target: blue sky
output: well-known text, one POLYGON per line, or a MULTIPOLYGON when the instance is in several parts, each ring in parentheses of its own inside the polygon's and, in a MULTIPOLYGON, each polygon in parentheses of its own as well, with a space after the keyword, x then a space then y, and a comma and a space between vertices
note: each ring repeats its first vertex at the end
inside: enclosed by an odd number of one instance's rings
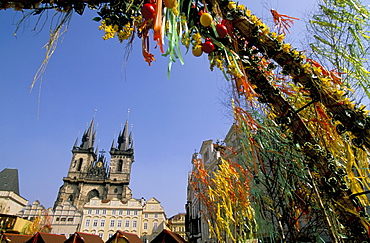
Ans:
MULTIPOLYGON (((112 142, 117 136, 127 118, 127 112, 130 108, 129 123, 134 134, 135 148, 135 161, 133 165, 130 186, 135 198, 157 198, 164 208, 168 217, 180 212, 185 212, 187 176, 191 168, 191 157, 194 151, 199 149, 203 140, 224 138, 233 121, 231 111, 223 104, 229 102, 225 93, 230 85, 218 71, 210 72, 207 56, 196 58, 190 53, 184 54, 185 66, 178 62, 173 65, 170 79, 167 79, 167 58, 161 55, 151 42, 151 50, 157 60, 150 68, 143 60, 141 53, 140 40, 136 38, 128 62, 124 66, 125 44, 120 44, 117 39, 102 40, 103 32, 98 29, 99 23, 91 21, 96 15, 94 11, 86 10, 82 17, 74 13, 67 32, 63 36, 43 76, 42 85, 38 82, 31 93, 29 88, 34 76, 45 55, 43 47, 48 39, 49 21, 39 34, 32 30, 33 26, 32 21, 18 31, 17 38, 14 37, 15 24, 21 17, 21 13, 10 10, 1 10, 0 15, 1 60, 0 71, 1 88, 0 93, 0 155, 0 171, 4 168, 16 168, 19 172, 21 196, 32 202, 37 199, 46 207, 52 207, 63 179, 66 175, 71 159, 71 150, 76 138, 80 138, 89 122, 95 116, 97 135, 95 145, 101 150, 109 150, 112 142)), ((268 9, 274 8, 283 14, 301 18, 292 29, 288 40, 298 46, 305 36, 303 20, 315 1, 272 0, 268 1, 245 1, 245 5, 255 14, 271 25, 272 19, 268 9)))

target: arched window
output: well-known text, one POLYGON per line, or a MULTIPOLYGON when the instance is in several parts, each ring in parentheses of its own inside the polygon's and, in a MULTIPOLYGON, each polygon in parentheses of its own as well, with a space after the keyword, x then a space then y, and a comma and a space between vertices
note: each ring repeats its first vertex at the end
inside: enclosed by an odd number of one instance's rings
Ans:
POLYGON ((123 162, 123 160, 119 160, 117 166, 117 172, 122 172, 123 162))
POLYGON ((71 195, 68 197, 68 201, 73 202, 73 195, 71 195))
POLYGON ((89 202, 90 200, 90 199, 94 197, 98 197, 99 199, 99 192, 95 189, 93 190, 92 190, 87 194, 88 200, 89 202))
POLYGON ((75 170, 80 171, 82 166, 83 160, 84 159, 80 158, 77 165, 77 169, 75 170))

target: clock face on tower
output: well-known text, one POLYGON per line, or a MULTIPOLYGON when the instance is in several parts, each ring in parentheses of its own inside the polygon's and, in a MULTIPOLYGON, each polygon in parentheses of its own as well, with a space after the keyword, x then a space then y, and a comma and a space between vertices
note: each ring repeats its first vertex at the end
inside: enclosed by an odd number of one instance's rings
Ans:
POLYGON ((104 164, 100 161, 99 161, 96 166, 98 167, 102 167, 103 165, 104 164))

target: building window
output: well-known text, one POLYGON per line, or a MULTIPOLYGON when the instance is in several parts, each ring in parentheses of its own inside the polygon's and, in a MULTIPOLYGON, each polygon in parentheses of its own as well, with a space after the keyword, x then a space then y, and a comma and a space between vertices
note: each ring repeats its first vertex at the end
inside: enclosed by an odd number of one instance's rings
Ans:
POLYGON ((118 220, 117 223, 117 227, 120 228, 122 227, 122 220, 118 220))
POLYGON ((100 211, 99 210, 98 208, 96 211, 95 209, 95 214, 97 214, 98 215, 100 211))
POLYGON ((70 223, 73 223, 73 218, 69 218, 66 220, 70 223))
POLYGON ((103 227, 105 226, 105 219, 102 219, 100 222, 100 226, 103 227))
POLYGON ((148 223, 146 221, 144 224, 144 230, 147 230, 148 228, 148 223))
POLYGON ((154 226, 154 230, 157 230, 158 226, 158 223, 156 221, 153 226, 154 226))
POLYGON ((130 215, 130 210, 127 210, 126 215, 130 215))
POLYGON ((106 215, 106 209, 103 209, 102 212, 103 215, 106 215))
POLYGON ((135 210, 134 213, 135 216, 138 215, 138 211, 135 210))
POLYGON ((112 210, 112 215, 116 215, 116 210, 112 210))
POLYGON ((131 221, 127 220, 125 222, 125 228, 129 228, 130 222, 131 221))
POLYGON ((137 220, 134 220, 132 226, 134 228, 138 227, 137 226, 137 220))
POLYGON ((110 227, 114 227, 115 223, 115 221, 114 220, 110 220, 110 227))
POLYGON ((79 171, 80 171, 82 166, 83 160, 84 159, 80 158, 77 164, 77 166, 76 170, 79 171))
POLYGON ((121 215, 123 215, 123 210, 119 210, 118 214, 121 215))
POLYGON ((85 223, 85 227, 89 227, 90 225, 90 219, 86 219, 85 223))
POLYGON ((122 172, 123 160, 119 160, 117 166, 117 172, 122 172))
POLYGON ((158 214, 156 212, 154 215, 154 218, 158 218, 158 214))
POLYGON ((93 227, 97 227, 98 223, 98 221, 99 220, 95 219, 93 221, 93 227))
POLYGON ((110 233, 108 235, 108 239, 110 239, 113 235, 114 234, 110 233))
POLYGON ((59 221, 61 219, 58 217, 57 216, 56 221, 59 221))
POLYGON ((61 221, 64 222, 66 221, 66 218, 61 218, 61 221))
POLYGON ((103 233, 100 233, 98 234, 100 238, 103 238, 103 233))
POLYGON ((92 209, 89 209, 87 212, 88 215, 91 215, 92 213, 92 209))
POLYGON ((151 209, 155 209, 155 206, 153 205, 151 205, 151 209))
POLYGON ((146 218, 148 218, 148 214, 147 213, 143 216, 146 218))

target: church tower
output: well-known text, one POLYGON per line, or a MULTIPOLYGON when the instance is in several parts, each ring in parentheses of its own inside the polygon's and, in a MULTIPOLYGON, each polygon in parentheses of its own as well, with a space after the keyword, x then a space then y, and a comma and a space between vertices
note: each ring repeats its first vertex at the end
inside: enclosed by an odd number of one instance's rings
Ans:
POLYGON ((134 155, 132 136, 128 129, 128 122, 127 120, 124 129, 120 133, 117 143, 117 147, 114 147, 114 141, 110 151, 111 159, 109 165, 105 157, 105 151, 100 151, 99 153, 95 150, 94 143, 96 135, 94 128, 94 120, 92 120, 88 128, 84 133, 82 137, 80 146, 78 146, 78 137, 72 149, 72 157, 67 175, 63 180, 63 184, 60 188, 57 198, 54 204, 54 208, 58 205, 60 205, 67 201, 81 210, 86 203, 93 197, 97 197, 103 200, 110 200, 114 198, 122 200, 133 198, 129 186, 131 170, 131 165, 133 161, 134 155))
POLYGON ((111 188, 112 190, 108 192, 109 196, 113 196, 116 195, 118 199, 127 198, 132 198, 132 193, 128 186, 130 181, 131 166, 134 161, 134 149, 132 137, 132 133, 128 131, 128 123, 127 119, 124 128, 120 133, 117 140, 117 146, 115 147, 113 142, 110 151, 111 158, 110 163, 110 169, 109 178, 111 182, 111 188))

